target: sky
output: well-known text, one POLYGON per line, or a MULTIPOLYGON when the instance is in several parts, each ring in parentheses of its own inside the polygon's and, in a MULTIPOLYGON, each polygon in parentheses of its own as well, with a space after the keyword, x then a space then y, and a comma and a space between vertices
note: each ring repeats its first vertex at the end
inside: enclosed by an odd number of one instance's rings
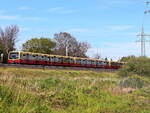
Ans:
MULTIPOLYGON (((84 41, 88 42, 91 46, 87 54, 92 58, 98 52, 101 56, 103 58, 107 57, 113 59, 118 59, 124 56, 133 55, 140 56, 140 44, 135 41, 139 39, 136 35, 140 32, 143 19, 143 14, 145 10, 150 9, 150 6, 145 7, 144 0, 84 0, 26 0, 1 0, 0 15, 0 27, 4 28, 10 25, 17 25, 20 29, 16 46, 18 50, 21 49, 21 44, 30 39, 36 37, 46 37, 53 38, 54 33, 65 32, 69 32, 72 36, 76 37, 78 41, 84 41)), ((150 33, 150 22, 148 21, 150 18, 150 14, 146 14, 144 21, 144 28, 146 33, 150 33)), ((146 51, 146 55, 150 57, 150 52, 148 49, 150 44, 147 42, 146 51)))

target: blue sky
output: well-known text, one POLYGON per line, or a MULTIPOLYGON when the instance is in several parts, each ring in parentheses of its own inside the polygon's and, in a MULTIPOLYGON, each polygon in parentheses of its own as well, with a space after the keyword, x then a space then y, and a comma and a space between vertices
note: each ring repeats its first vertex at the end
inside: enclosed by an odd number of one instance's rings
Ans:
MULTIPOLYGON (((88 52, 88 56, 93 56, 97 51, 97 47, 99 52, 103 58, 107 56, 108 58, 117 59, 123 56, 131 55, 132 54, 136 55, 140 55, 140 48, 139 44, 134 42, 138 39, 136 36, 137 33, 140 32, 140 28, 142 23, 143 15, 145 8, 144 0, 107 0, 109 1, 103 0, 45 0, 1 0, 0 15, 0 27, 4 28, 9 25, 15 24, 19 26, 20 28, 17 45, 16 45, 18 49, 21 49, 21 44, 27 40, 36 37, 48 37, 53 38, 53 33, 64 32, 69 32, 80 41, 86 41, 91 44, 91 48, 88 52)), ((147 13, 144 23, 145 31, 149 33, 149 27, 150 23, 148 20, 150 17, 147 13)), ((150 56, 150 52, 148 50, 146 55, 150 56)), ((147 44, 147 49, 149 46, 147 44)))

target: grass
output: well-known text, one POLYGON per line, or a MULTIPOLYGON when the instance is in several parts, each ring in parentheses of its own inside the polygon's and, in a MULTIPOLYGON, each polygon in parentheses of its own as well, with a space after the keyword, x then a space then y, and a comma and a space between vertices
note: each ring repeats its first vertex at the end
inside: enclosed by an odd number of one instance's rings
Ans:
POLYGON ((0 113, 150 113, 150 79, 148 78, 136 76, 132 77, 126 78, 119 77, 116 73, 110 73, 87 71, 61 70, 50 70, 34 69, 0 68, 0 113), (132 87, 136 85, 139 87, 132 87), (141 86, 138 85, 140 82, 141 86))

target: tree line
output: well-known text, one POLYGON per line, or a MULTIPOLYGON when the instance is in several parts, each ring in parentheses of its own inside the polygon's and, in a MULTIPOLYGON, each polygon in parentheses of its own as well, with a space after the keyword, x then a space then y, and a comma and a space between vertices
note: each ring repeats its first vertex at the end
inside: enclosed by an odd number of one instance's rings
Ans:
POLYGON ((149 76, 150 78, 150 58, 146 57, 141 57, 130 56, 126 57, 124 57, 120 60, 127 62, 126 63, 119 71, 119 74, 122 76, 129 76, 136 75, 145 76, 149 76))
MULTIPOLYGON (((69 33, 65 32, 59 32, 61 33, 56 33, 52 39, 51 38, 43 37, 35 37, 31 39, 26 41, 26 42, 22 44, 22 51, 31 52, 33 52, 47 54, 64 55, 63 56, 67 54, 68 56, 79 57, 87 57, 86 52, 87 54, 88 49, 90 48, 90 44, 86 42, 81 42, 79 41, 73 36, 69 33)), ((11 50, 12 51, 16 50, 16 46, 15 46, 18 40, 19 27, 16 25, 10 25, 12 26, 7 26, 7 27, 2 29, 0 26, 0 53, 3 53, 3 59, 6 64, 8 58, 8 54, 11 50)))

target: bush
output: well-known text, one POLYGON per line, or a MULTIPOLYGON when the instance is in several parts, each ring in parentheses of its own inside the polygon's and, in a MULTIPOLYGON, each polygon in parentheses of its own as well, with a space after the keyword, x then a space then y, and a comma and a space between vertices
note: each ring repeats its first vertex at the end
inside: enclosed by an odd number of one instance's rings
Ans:
POLYGON ((59 79, 51 78, 47 78, 49 79, 42 80, 41 79, 39 84, 41 89, 51 89, 49 88, 57 85, 61 82, 60 81, 59 79))
POLYGON ((64 85, 60 88, 63 88, 58 92, 56 92, 58 93, 51 98, 52 105, 55 109, 56 107, 59 108, 66 108, 70 106, 71 105, 76 105, 77 101, 76 103, 78 97, 76 93, 76 91, 75 84, 71 82, 67 82, 69 83, 63 84, 64 85))
POLYGON ((135 74, 142 76, 150 76, 150 59, 145 57, 136 57, 138 58, 133 58, 128 61, 127 64, 124 65, 122 69, 119 70, 119 75, 124 76, 129 76, 135 74))
POLYGON ((128 87, 133 88, 141 88, 148 84, 150 82, 148 80, 142 77, 137 75, 133 75, 133 76, 128 77, 120 81, 119 86, 123 88, 130 88, 128 87))

